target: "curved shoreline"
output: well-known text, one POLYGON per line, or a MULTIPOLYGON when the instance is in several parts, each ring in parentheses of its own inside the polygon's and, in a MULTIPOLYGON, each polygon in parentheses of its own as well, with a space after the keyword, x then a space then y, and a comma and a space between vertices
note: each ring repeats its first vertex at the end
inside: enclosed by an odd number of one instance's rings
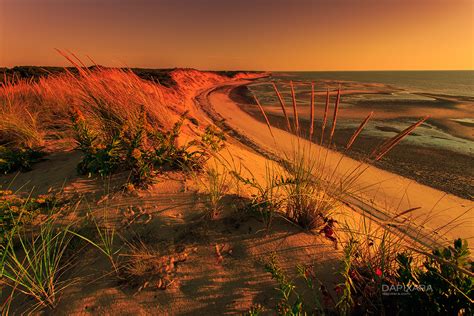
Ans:
MULTIPOLYGON (((449 222, 471 214, 474 205, 471 201, 460 198, 426 186, 387 171, 371 166, 364 175, 357 185, 365 188, 359 197, 351 196, 344 201, 347 205, 354 206, 361 212, 376 220, 385 222, 393 218, 393 214, 384 209, 381 204, 390 205, 399 204, 398 212, 414 207, 409 198, 402 202, 409 186, 409 196, 416 197, 414 200, 422 216, 430 217, 430 226, 423 225, 424 229, 428 229, 420 240, 419 228, 405 225, 397 228, 415 240, 427 244, 438 243, 443 234, 440 230, 449 222), (435 206, 437 211, 433 214, 435 206)), ((215 122, 220 125, 242 144, 269 158, 282 158, 281 154, 269 148, 273 141, 266 125, 245 112, 234 102, 230 99, 229 94, 233 88, 248 84, 250 81, 239 81, 218 85, 201 93, 194 99, 202 110, 215 122)), ((470 233, 474 227, 474 223, 471 218, 467 218, 461 225, 457 225, 445 234, 448 238, 461 236, 468 239, 474 238, 470 233)), ((288 150, 288 145, 295 136, 274 127, 275 138, 285 147, 283 151, 288 150)), ((349 170, 360 163, 348 157, 344 157, 343 170, 349 170)), ((341 154, 336 152, 331 152, 329 161, 335 162, 341 154)), ((320 146, 312 145, 316 148, 320 146)))
MULTIPOLYGON (((474 173, 470 171, 472 166, 472 156, 464 152, 457 152, 445 147, 426 146, 419 142, 406 142, 394 148, 390 154, 382 160, 375 163, 375 166, 437 189, 463 198, 472 200, 474 195, 473 186, 474 173)), ((264 124, 264 120, 256 106, 254 100, 249 98, 246 86, 237 86, 230 91, 229 96, 231 100, 238 104, 239 108, 264 124)), ((363 132, 353 146, 350 152, 344 153, 355 159, 360 159, 370 154, 375 145, 383 141, 382 137, 363 132)), ((344 148, 347 141, 356 128, 338 127, 334 139, 338 148, 344 148)), ((275 112, 272 107, 266 107, 268 117, 273 126, 284 128, 285 124, 284 118, 279 112, 275 112)), ((400 131, 386 126, 378 120, 373 128, 395 133, 400 131)), ((304 115, 300 115, 300 125, 307 131, 310 123, 304 115)), ((339 116, 342 120, 355 120, 346 114, 347 109, 341 109, 339 116)), ((315 125, 316 130, 320 130, 320 121, 316 120, 315 125)), ((437 120, 432 120, 428 124, 436 126, 437 120)), ((415 131, 412 136, 420 135, 415 131)))

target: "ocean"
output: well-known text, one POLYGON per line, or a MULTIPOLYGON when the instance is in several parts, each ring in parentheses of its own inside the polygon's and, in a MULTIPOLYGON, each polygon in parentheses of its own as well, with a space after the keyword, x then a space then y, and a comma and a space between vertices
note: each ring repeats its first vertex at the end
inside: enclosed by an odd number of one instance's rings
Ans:
MULTIPOLYGON (((353 114, 356 110, 368 112, 374 111, 374 118, 367 128, 365 132, 372 136, 382 138, 392 136, 421 117, 429 114, 432 118, 417 129, 413 136, 408 137, 404 142, 425 146, 437 147, 473 156, 474 146, 474 71, 345 71, 343 72, 273 72, 271 78, 260 79, 249 87, 264 105, 273 105, 278 103, 272 87, 267 81, 275 82, 284 96, 287 105, 291 105, 291 98, 289 80, 294 81, 298 105, 302 108, 302 119, 308 111, 303 108, 310 106, 310 82, 315 82, 315 90, 320 93, 330 89, 334 93, 334 89, 340 88, 348 93, 341 98, 341 112, 350 109, 353 114)), ((361 117, 348 117, 343 115, 339 122, 341 128, 357 128, 361 117)), ((316 101, 316 106, 320 106, 325 100, 320 96, 316 101)))
MULTIPOLYGON (((285 126, 279 103, 271 83, 275 83, 282 94, 290 115, 292 101, 289 81, 294 83, 300 123, 308 131, 309 121, 311 90, 311 82, 315 83, 315 138, 320 137, 326 90, 330 90, 330 107, 328 123, 330 126, 337 89, 341 89, 341 101, 334 141, 337 148, 343 150, 348 140, 364 118, 373 111, 374 115, 347 154, 357 159, 366 157, 384 140, 394 136, 424 116, 430 116, 428 120, 420 126, 391 151, 382 161, 373 162, 379 167, 415 180, 421 183, 470 199, 474 198, 474 71, 369 71, 361 72, 273 72, 269 78, 261 78, 247 87, 260 101, 272 123, 282 128, 285 126)), ((259 120, 263 119, 259 109, 253 106, 248 105, 241 107, 259 120)), ((243 93, 249 95, 248 91, 243 93)))

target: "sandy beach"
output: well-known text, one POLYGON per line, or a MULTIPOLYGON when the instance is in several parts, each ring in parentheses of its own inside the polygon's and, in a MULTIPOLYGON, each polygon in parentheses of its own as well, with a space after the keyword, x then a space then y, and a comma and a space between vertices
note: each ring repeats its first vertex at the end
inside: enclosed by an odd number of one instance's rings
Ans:
POLYGON ((473 0, 358 0, 205 0, 120 1, 0 0, 0 315, 142 316, 155 315, 185 316, 238 315, 247 316, 474 315, 474 55, 473 0))
MULTIPOLYGON (((380 231, 394 238, 390 246, 425 251, 450 244, 458 237, 468 240, 472 249, 474 224, 472 213, 474 205, 471 201, 438 190, 371 165, 331 207, 330 216, 337 224, 331 228, 331 235, 320 229, 307 230, 286 218, 283 209, 274 215, 270 226, 249 206, 256 192, 254 187, 236 184, 231 180, 230 171, 238 171, 239 177, 251 178, 264 187, 268 178, 268 165, 278 171, 286 168, 285 160, 292 155, 296 143, 307 149, 310 156, 326 157, 324 165, 318 171, 336 182, 345 180, 349 172, 368 167, 354 159, 316 145, 278 128, 278 115, 272 114, 272 137, 266 124, 260 121, 250 105, 235 101, 235 89, 253 82, 263 74, 244 74, 231 78, 210 73, 186 70, 174 70, 170 75, 178 84, 173 88, 154 86, 131 75, 113 70, 102 70, 98 74, 104 78, 111 74, 120 77, 111 82, 118 83, 134 79, 140 90, 145 89, 164 102, 159 109, 167 114, 165 123, 177 122, 184 112, 189 121, 182 129, 175 143, 184 144, 199 137, 206 126, 213 123, 224 131, 227 137, 225 147, 206 162, 201 172, 161 169, 153 175, 153 180, 147 188, 128 190, 125 186, 131 171, 119 171, 104 177, 79 174, 77 168, 84 156, 67 137, 49 148, 50 152, 29 171, 12 173, 0 176, 0 186, 21 195, 39 197, 58 194, 70 203, 53 214, 58 225, 87 224, 92 217, 105 227, 115 227, 118 252, 112 257, 105 256, 101 250, 85 245, 69 258, 75 262, 67 271, 67 276, 76 283, 61 291, 61 299, 54 308, 69 315, 98 314, 124 314, 145 315, 161 313, 186 315, 195 314, 243 314, 258 304, 271 311, 279 302, 275 289, 278 284, 264 268, 270 257, 277 256, 279 266, 290 278, 297 277, 297 265, 310 267, 331 297, 337 297, 337 286, 341 281, 340 270, 343 253, 352 233, 364 233, 365 224, 370 225, 369 238, 379 238, 380 231), (219 211, 210 215, 210 171, 214 163, 220 165, 221 178, 227 176, 227 182, 220 186, 219 211), (179 106, 167 107, 165 101, 179 102, 179 106), (114 270, 110 262, 117 262, 119 270, 114 270), (229 168, 224 174, 222 162, 229 168), (408 214, 400 214, 409 209, 415 209, 408 214)), ((26 313, 31 307, 31 300, 19 295, 11 302, 11 310, 26 313)), ((43 227, 50 216, 42 212, 27 227, 43 227)), ((0 296, 4 300, 8 300, 6 289, 0 296)), ((308 296, 304 300, 311 303, 313 298, 308 296)), ((329 302, 329 308, 334 309, 334 303, 329 302)), ((109 99, 116 102, 115 94, 109 99)))
MULTIPOLYGON (((375 165, 381 168, 414 180, 418 182, 467 199, 472 199, 474 192, 474 172, 472 168, 472 153, 450 150, 440 146, 426 146, 421 142, 404 142, 402 146, 395 147, 392 152, 381 161, 376 162, 375 165)), ((423 102, 394 108, 386 103, 360 102, 357 106, 343 107, 339 114, 339 121, 362 121, 372 110, 377 121, 374 128, 380 131, 398 133, 400 129, 384 126, 384 122, 399 120, 404 118, 413 119, 429 113, 430 117, 430 124, 452 135, 466 139, 466 142, 472 142, 472 127, 468 124, 461 124, 451 119, 474 116, 473 109, 471 103, 464 105, 453 101, 453 97, 446 97, 446 101, 429 101, 430 107, 423 107, 423 102), (433 109, 433 102, 439 105, 433 109)), ((237 86, 229 92, 230 97, 243 110, 263 123, 264 119, 252 99, 246 86, 237 86)), ((353 146, 352 150, 345 153, 354 158, 359 159, 367 155, 381 142, 382 138, 369 133, 362 133, 353 146)), ((285 123, 280 107, 267 105, 265 109, 272 124, 284 129, 285 123)), ((338 127, 335 136, 335 143, 338 148, 343 148, 356 128, 338 127)), ((316 98, 317 103, 315 113, 315 131, 321 130, 321 118, 323 114, 323 97, 320 93, 316 98)), ((299 110, 300 122, 305 130, 309 130, 309 106, 302 106, 299 110)), ((368 92, 360 89, 351 91, 342 91, 342 97, 357 93, 368 92)), ((376 93, 386 93, 387 91, 380 89, 376 93)), ((449 142, 449 139, 438 139, 442 142, 449 142)), ((411 134, 417 136, 417 130, 411 134)))
MULTIPOLYGON (((473 234, 474 222, 472 215, 473 202, 416 182, 412 180, 372 166, 364 174, 357 182, 357 186, 364 189, 359 192, 358 200, 364 202, 360 207, 366 207, 370 204, 389 218, 395 214, 414 207, 420 207, 416 216, 419 223, 425 226, 427 233, 433 235, 444 235, 449 238, 461 237, 470 239, 474 238, 473 234), (450 225, 448 232, 445 224, 458 220, 454 228, 450 225)), ((218 116, 225 120, 227 126, 243 137, 244 142, 248 142, 265 152, 281 155, 285 152, 291 152, 295 136, 280 129, 272 129, 277 143, 276 148, 274 139, 270 134, 266 125, 241 109, 237 103, 229 96, 232 90, 236 87, 247 84, 249 82, 237 82, 229 84, 222 85, 204 92, 198 100, 206 106, 211 106, 218 116)), ((343 176, 347 170, 349 170, 360 163, 348 157, 343 159, 342 168, 338 168, 339 176, 343 176)), ((339 161, 340 154, 332 151, 327 160, 335 164, 339 161)), ((317 153, 319 146, 313 144, 312 149, 317 153)))

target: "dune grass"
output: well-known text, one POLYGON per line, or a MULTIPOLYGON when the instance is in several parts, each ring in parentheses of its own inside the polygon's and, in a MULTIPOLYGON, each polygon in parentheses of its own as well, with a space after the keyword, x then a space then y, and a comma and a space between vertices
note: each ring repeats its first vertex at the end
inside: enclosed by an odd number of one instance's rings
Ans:
POLYGON ((31 297, 36 301, 31 310, 45 307, 54 308, 59 300, 60 293, 67 287, 71 285, 73 280, 64 279, 63 276, 72 263, 68 261, 65 255, 73 237, 66 229, 57 229, 54 224, 53 220, 49 219, 40 226, 38 234, 30 236, 26 231, 18 230, 13 231, 3 250, 0 265, 2 283, 6 284, 11 291, 10 298, 6 303, 8 305, 18 292, 31 297), (20 247, 15 247, 16 242, 20 247))
MULTIPOLYGON (((346 211, 347 197, 354 197, 361 191, 356 182, 369 167, 368 163, 380 160, 416 128, 425 122, 426 118, 421 119, 378 146, 354 168, 342 170, 344 155, 335 154, 333 140, 336 132, 341 100, 340 88, 334 93, 327 90, 321 132, 314 129, 315 96, 313 83, 310 104, 310 131, 303 131, 300 125, 294 85, 290 81, 292 104, 289 112, 277 86, 273 84, 286 124, 287 131, 295 135, 291 150, 284 150, 275 137, 274 129, 259 100, 254 98, 274 140, 274 150, 281 159, 266 162, 263 180, 242 165, 237 169, 235 161, 229 161, 216 153, 224 147, 225 135, 215 127, 197 127, 194 120, 190 119, 186 101, 193 89, 209 82, 219 82, 219 76, 204 76, 176 71, 174 81, 187 84, 172 88, 141 80, 130 71, 97 67, 88 70, 75 56, 62 53, 78 70, 78 74, 69 73, 40 79, 36 82, 20 81, 4 83, 0 88, 0 172, 30 169, 39 158, 36 154, 58 139, 74 141, 84 157, 78 166, 79 174, 104 176, 123 171, 129 172, 128 189, 145 188, 151 184, 156 173, 168 170, 191 171, 204 170, 204 184, 208 198, 210 219, 220 213, 231 182, 235 180, 252 192, 246 209, 258 215, 269 233, 275 216, 280 216, 310 233, 320 233, 343 246, 340 276, 342 281, 337 287, 338 296, 335 311, 345 315, 356 311, 356 306, 363 306, 377 313, 392 305, 382 295, 383 282, 394 282, 410 271, 412 278, 407 283, 413 284, 430 270, 447 288, 458 301, 472 303, 472 279, 463 277, 472 266, 465 258, 466 252, 463 244, 432 254, 439 259, 427 260, 430 249, 417 245, 418 252, 406 253, 407 235, 391 226, 400 223, 397 216, 385 222, 374 222, 368 213, 363 215, 359 223, 338 223, 341 236, 334 236, 335 217, 346 211), (425 270, 413 270, 417 262, 425 263, 425 270), (330 108, 331 94, 335 94, 334 106, 330 108), (460 264, 447 276, 444 271, 460 264), (207 160, 214 157, 215 167, 207 160)), ((163 290, 172 282, 172 270, 175 262, 186 258, 167 258, 142 243, 133 244, 123 240, 129 250, 122 253, 117 248, 117 230, 94 220, 94 236, 86 236, 76 232, 70 227, 57 228, 50 218, 35 235, 20 229, 29 209, 8 205, 8 212, 2 211, 2 229, 8 228, 3 238, 1 268, 3 281, 13 293, 21 293, 33 298, 37 304, 32 308, 55 307, 62 291, 72 283, 63 275, 71 265, 66 255, 73 237, 86 241, 107 257, 119 278, 141 290, 153 283, 163 290)), ((291 280, 285 277, 273 257, 265 267, 276 280, 281 298, 278 310, 281 314, 303 314, 308 306, 316 306, 318 313, 326 312, 321 302, 322 289, 304 266, 299 268, 299 275, 315 294, 315 302, 305 303, 291 280)), ((370 112, 346 143, 345 151, 350 150, 374 115, 370 112)), ((415 208, 398 213, 400 217, 412 212, 415 208)), ((429 296, 429 300, 440 300, 429 296)))
MULTIPOLYGON (((78 71, 73 73, 67 69, 62 73, 39 78, 37 81, 25 80, 7 80, 0 85, 0 145, 2 149, 0 157, 1 172, 29 169, 35 161, 28 152, 49 152, 57 140, 69 140, 78 133, 77 123, 82 120, 87 126, 91 143, 96 142, 101 146, 108 147, 108 151, 101 150, 100 154, 107 156, 114 148, 114 143, 119 137, 128 136, 128 140, 137 142, 138 134, 149 134, 165 133, 173 129, 179 118, 185 115, 191 102, 191 92, 201 86, 225 80, 225 78, 215 73, 203 73, 196 71, 175 70, 171 74, 173 80, 177 82, 175 86, 169 87, 141 79, 130 70, 124 69, 95 67, 87 69, 82 61, 72 54, 59 51, 78 71), (29 163, 10 163, 10 159, 20 156, 29 163)), ((191 129, 186 126, 187 132, 192 135, 191 129)), ((136 176, 140 177, 140 171, 136 176)))
MULTIPOLYGON (((358 308, 366 308, 376 313, 385 312, 393 305, 383 296, 382 285, 401 283, 397 276, 400 271, 400 255, 409 249, 408 245, 415 241, 416 246, 411 247, 410 256, 413 260, 413 265, 423 261, 437 244, 418 243, 422 235, 430 232, 421 226, 429 220, 430 215, 421 223, 415 223, 414 231, 408 235, 404 229, 394 229, 407 224, 407 217, 398 223, 398 218, 416 213, 417 207, 398 212, 392 217, 381 223, 373 219, 371 214, 362 214, 361 222, 342 223, 338 229, 340 235, 335 238, 333 216, 339 217, 346 207, 346 197, 357 197, 361 189, 357 185, 357 181, 373 162, 380 160, 415 129, 426 121, 427 117, 422 118, 374 148, 371 154, 362 159, 353 169, 341 170, 345 156, 333 153, 334 146, 333 141, 336 130, 341 98, 341 90, 337 90, 331 118, 330 109, 330 94, 328 89, 322 121, 322 129, 320 134, 314 133, 313 120, 310 124, 309 134, 300 129, 298 122, 298 109, 295 97, 294 85, 290 82, 293 113, 294 117, 290 118, 281 94, 274 83, 273 86, 287 123, 287 131, 296 135, 291 151, 280 149, 281 145, 274 138, 274 149, 282 159, 281 164, 284 168, 275 174, 275 169, 265 172, 274 180, 266 181, 273 189, 278 188, 279 192, 277 207, 271 208, 272 212, 282 215, 303 228, 313 231, 317 230, 331 239, 341 243, 343 248, 340 276, 343 282, 336 287, 338 294, 336 309, 341 314, 357 313, 358 308), (306 136, 320 144, 320 147, 306 141, 306 136), (330 128, 327 134, 325 128, 330 128)), ((345 144, 344 152, 350 150, 374 114, 369 113, 345 144)), ((263 107, 255 96, 258 107, 273 138, 275 134, 263 107)), ((311 95, 310 116, 314 120, 314 91, 311 95)), ((468 285, 469 291, 459 294, 472 303, 472 298, 468 296, 473 287, 468 285)), ((453 280, 444 280, 444 285, 453 290, 453 280)), ((466 269, 460 268, 468 279, 472 277, 466 269)), ((462 303, 457 311, 467 312, 462 303)), ((296 314, 300 313, 304 302, 300 303, 296 314)), ((259 198, 266 200, 263 189, 259 198)), ((409 307, 398 306, 398 311, 409 307)), ((459 223, 445 224, 450 227, 459 223)), ((446 267, 454 265, 445 262, 446 267)), ((444 308, 440 306, 439 313, 444 308)), ((275 268, 272 273, 275 277, 275 268)))

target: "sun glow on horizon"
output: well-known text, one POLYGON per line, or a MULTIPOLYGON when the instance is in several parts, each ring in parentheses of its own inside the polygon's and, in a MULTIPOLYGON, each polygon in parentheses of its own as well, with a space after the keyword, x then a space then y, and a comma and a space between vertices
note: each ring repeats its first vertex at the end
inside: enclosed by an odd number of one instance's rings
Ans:
POLYGON ((155 68, 190 67, 209 70, 220 69, 269 70, 273 71, 352 70, 474 70, 474 1, 468 0, 363 0, 359 1, 343 0, 249 0, 235 1, 201 0, 132 0, 121 1, 105 0, 100 2, 87 0, 0 0, 0 66, 31 65, 68 65, 53 49, 67 49, 83 56, 90 55, 101 65, 155 68))

